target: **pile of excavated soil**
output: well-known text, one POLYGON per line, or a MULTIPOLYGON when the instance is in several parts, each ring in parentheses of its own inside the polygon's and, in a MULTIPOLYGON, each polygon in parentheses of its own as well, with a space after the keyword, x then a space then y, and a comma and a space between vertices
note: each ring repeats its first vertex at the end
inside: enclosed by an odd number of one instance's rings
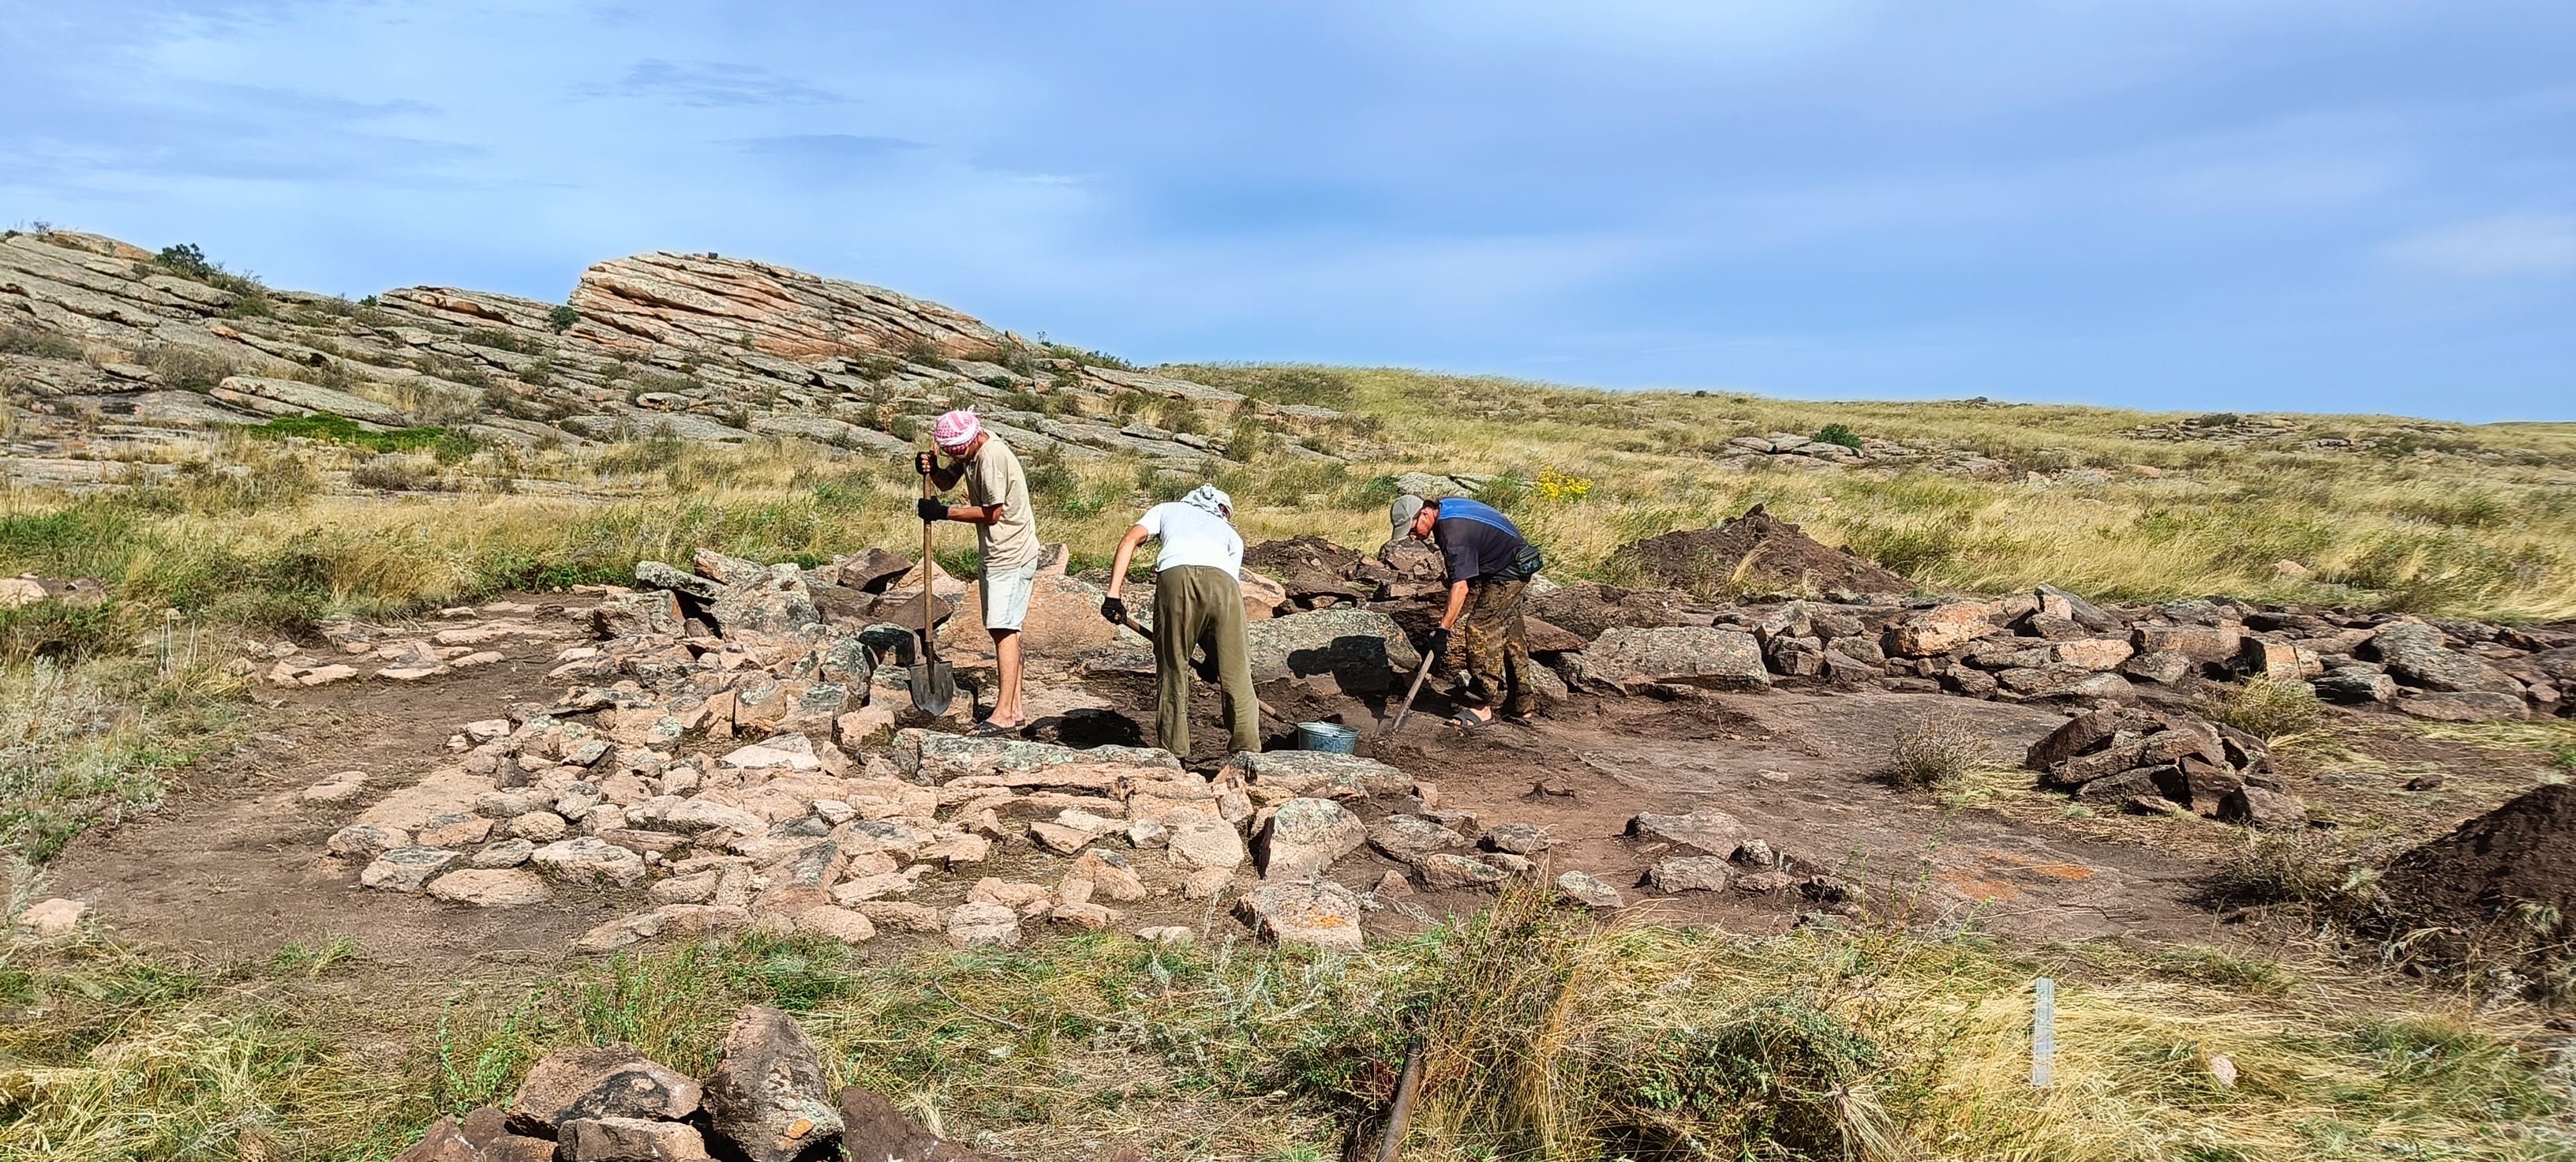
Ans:
POLYGON ((2501 919, 2516 922, 2508 913, 2525 903, 2555 909, 2559 917, 2576 916, 2576 783, 2540 786, 2460 825, 2449 834, 2408 851, 2394 860, 2382 883, 2407 925, 2478 933, 2501 919))
POLYGON ((1776 594, 1903 594, 1913 590, 1913 582, 1845 550, 1826 546, 1803 533, 1799 526, 1773 518, 1759 505, 1715 528, 1677 531, 1623 545, 1613 557, 1632 564, 1641 578, 1709 597, 1728 599, 1776 594))
POLYGON ((1269 541, 1247 548, 1243 560, 1244 566, 1278 581, 1293 599, 1327 596, 1348 598, 1358 594, 1350 579, 1367 558, 1360 552, 1317 535, 1302 535, 1285 540, 1269 541))

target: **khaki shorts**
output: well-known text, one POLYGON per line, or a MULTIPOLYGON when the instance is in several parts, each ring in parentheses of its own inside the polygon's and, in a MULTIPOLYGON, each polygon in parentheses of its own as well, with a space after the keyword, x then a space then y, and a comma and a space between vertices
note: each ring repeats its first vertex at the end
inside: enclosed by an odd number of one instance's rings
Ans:
POLYGON ((1032 560, 1019 567, 996 574, 988 568, 981 582, 980 600, 985 626, 992 630, 1018 630, 1023 627, 1039 562, 1032 560))

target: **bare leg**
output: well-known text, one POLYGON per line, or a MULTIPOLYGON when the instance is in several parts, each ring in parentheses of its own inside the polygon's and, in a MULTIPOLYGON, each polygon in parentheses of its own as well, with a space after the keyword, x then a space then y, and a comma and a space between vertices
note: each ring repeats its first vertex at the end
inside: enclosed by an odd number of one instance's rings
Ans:
POLYGON ((1020 631, 1015 629, 992 629, 1000 687, 988 723, 1000 727, 1017 727, 1025 724, 1026 717, 1021 694, 1022 656, 1020 631))

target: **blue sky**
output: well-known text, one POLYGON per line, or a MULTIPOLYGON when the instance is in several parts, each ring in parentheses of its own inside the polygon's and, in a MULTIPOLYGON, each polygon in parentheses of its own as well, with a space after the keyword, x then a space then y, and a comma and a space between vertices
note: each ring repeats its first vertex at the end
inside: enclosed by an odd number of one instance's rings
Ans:
POLYGON ((752 256, 939 299, 1007 327, 1147 360, 1244 359, 1396 364, 1614 386, 1720 388, 1808 398, 1992 398, 2186 409, 2381 411, 2475 420, 2576 418, 2576 4, 2001 0, 1962 4, 1844 2, 1334 3, 598 3, 0 0, 0 222, 47 221, 158 245, 187 240, 278 285, 352 294, 428 282, 560 299, 587 263, 653 248, 752 256))

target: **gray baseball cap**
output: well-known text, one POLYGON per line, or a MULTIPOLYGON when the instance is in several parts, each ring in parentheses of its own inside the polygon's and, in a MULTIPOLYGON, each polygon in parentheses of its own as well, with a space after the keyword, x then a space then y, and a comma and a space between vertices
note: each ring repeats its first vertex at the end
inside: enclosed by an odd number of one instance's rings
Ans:
POLYGON ((1390 516, 1392 527, 1392 539, 1402 539, 1408 536, 1410 527, 1422 509, 1427 506, 1426 500, 1418 495, 1404 494, 1395 498, 1390 507, 1390 516))

